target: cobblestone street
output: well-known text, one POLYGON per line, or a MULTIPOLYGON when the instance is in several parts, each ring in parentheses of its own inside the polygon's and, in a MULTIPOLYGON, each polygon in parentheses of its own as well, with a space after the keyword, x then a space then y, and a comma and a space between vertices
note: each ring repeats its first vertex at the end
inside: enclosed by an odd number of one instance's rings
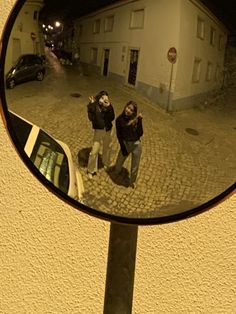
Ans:
MULTIPOLYGON (((79 168, 83 178, 85 190, 84 201, 86 205, 104 212, 121 216, 141 218, 142 217, 159 217, 181 212, 197 206, 211 199, 234 183, 236 175, 236 165, 235 161, 236 151, 236 92, 232 90, 212 103, 184 111, 169 114, 131 88, 114 82, 105 77, 92 76, 85 73, 81 74, 79 67, 71 66, 61 66, 57 60, 50 55, 50 60, 44 81, 40 82, 34 81, 19 85, 12 90, 7 90, 8 108, 39 126, 56 138, 66 143, 70 147, 73 158, 79 168), (130 100, 136 101, 140 111, 143 115, 144 134, 142 138, 143 150, 136 189, 127 187, 128 173, 130 169, 130 157, 126 162, 121 177, 115 177, 112 171, 107 174, 101 166, 93 180, 88 179, 86 172, 87 161, 92 142, 93 132, 87 116, 88 96, 97 94, 101 90, 107 90, 110 96, 117 117, 122 111, 125 104, 130 100)), ((115 128, 113 128, 112 157, 114 164, 119 148, 115 133, 115 128)))

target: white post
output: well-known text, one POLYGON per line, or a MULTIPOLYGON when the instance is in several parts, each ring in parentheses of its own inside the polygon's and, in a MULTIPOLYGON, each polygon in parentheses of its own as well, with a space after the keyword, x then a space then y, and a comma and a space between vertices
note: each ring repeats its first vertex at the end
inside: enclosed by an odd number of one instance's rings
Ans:
POLYGON ((171 112, 172 111, 171 104, 171 90, 172 86, 173 70, 173 65, 175 64, 171 63, 171 68, 170 81, 169 86, 168 97, 167 108, 167 112, 171 112))

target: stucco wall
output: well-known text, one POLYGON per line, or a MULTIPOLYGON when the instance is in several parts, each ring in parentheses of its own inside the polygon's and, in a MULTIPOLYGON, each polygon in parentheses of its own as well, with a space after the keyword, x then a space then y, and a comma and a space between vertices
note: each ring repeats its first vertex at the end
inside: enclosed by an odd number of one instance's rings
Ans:
POLYGON ((129 70, 129 49, 135 49, 140 50, 139 60, 138 64, 137 81, 142 82, 154 87, 159 88, 160 84, 164 84, 168 88, 170 76, 170 65, 166 57, 168 49, 174 45, 178 50, 178 43, 180 7, 180 1, 150 0, 142 0, 138 1, 131 1, 126 4, 125 2, 120 5, 114 5, 108 8, 80 19, 76 23, 78 33, 79 25, 83 25, 83 31, 81 37, 76 37, 80 45, 81 59, 82 62, 90 63, 90 50, 93 46, 98 48, 98 66, 102 65, 103 55, 103 48, 111 48, 109 64, 109 71, 120 76, 124 76, 126 83, 129 70), (139 29, 134 29, 130 28, 131 12, 137 10, 144 9, 144 27, 139 29), (114 26, 112 32, 104 32, 104 19, 110 15, 114 15, 114 26), (93 22, 97 19, 101 19, 101 27, 99 34, 93 34, 92 29, 93 22), (174 29, 171 25, 175 25, 174 29))
MULTIPOLYGON (((95 314, 102 313, 105 281, 109 231, 109 223, 90 217, 75 210, 46 190, 28 171, 14 150, 0 119, 0 185, 1 189, 0 210, 0 313, 8 314, 35 313, 68 313, 95 314)), ((134 314, 177 313, 235 313, 236 267, 235 231, 236 227, 235 219, 236 195, 232 197, 220 205, 203 214, 181 222, 166 225, 147 227, 139 227, 138 245, 135 280, 133 310, 134 314)), ((1 32, 6 17, 14 0, 1 0, 0 5, 1 18, 0 27, 1 32)))
POLYGON ((115 78, 124 83, 128 82, 130 55, 130 49, 135 49, 139 51, 136 88, 149 98, 165 109, 168 105, 168 101, 171 70, 171 65, 167 59, 167 51, 172 47, 176 47, 178 56, 177 64, 173 66, 173 72, 171 88, 172 109, 177 110, 191 107, 203 101, 206 97, 207 93, 218 89, 222 86, 224 62, 225 46, 227 39, 227 30, 207 8, 198 0, 180 0, 176 1, 152 0, 137 0, 118 3, 81 18, 75 24, 75 36, 76 46, 80 46, 80 52, 81 62, 89 64, 91 60, 91 49, 96 47, 98 56, 96 65, 102 69, 104 48, 110 48, 109 69, 110 77, 115 78), (131 11, 144 9, 144 27, 139 29, 130 29, 131 11), (192 82, 194 58, 201 58, 201 73, 199 82, 192 82), (203 18, 205 29, 205 39, 197 38, 197 17, 203 18), (112 32, 104 32, 104 20, 109 15, 114 15, 114 26, 112 32), (93 34, 93 22, 98 19, 101 23, 100 32, 93 34), (211 46, 210 39, 210 31, 212 26, 215 30, 215 43, 211 46), (211 63, 211 79, 206 79, 208 63, 211 63), (219 50, 219 36, 222 36, 222 46, 219 50), (81 35, 79 31, 81 24, 84 28, 81 35))
POLYGON ((18 15, 11 33, 11 37, 8 45, 8 49, 5 68, 6 73, 10 69, 16 60, 21 54, 30 53, 38 53, 43 54, 43 50, 41 48, 40 38, 41 34, 39 33, 38 20, 33 20, 34 13, 35 11, 39 12, 39 11, 42 6, 42 0, 38 1, 26 3, 18 15), (18 46, 19 51, 17 51, 16 47, 13 47, 13 40, 19 40, 19 48, 18 46), (36 39, 32 42, 31 36, 31 32, 34 32, 36 35, 36 39))
POLYGON ((176 85, 174 99, 178 99, 208 92, 209 91, 220 88, 222 85, 222 73, 224 65, 225 46, 227 38, 226 28, 204 7, 198 4, 200 1, 191 1, 181 0, 181 19, 179 45, 180 44, 179 50, 178 67, 176 79, 176 85), (199 82, 193 82, 192 80, 194 59, 196 58, 201 59, 201 65, 200 78, 199 82), (197 18, 199 17, 204 20, 204 39, 197 37, 197 18), (209 61, 212 63, 212 75, 210 81, 206 80, 207 65, 209 61), (211 46, 210 39, 210 32, 212 26, 216 30, 215 44, 211 46), (222 49, 219 49, 219 36, 223 36, 224 42, 222 49), (216 67, 218 67, 219 72, 217 80, 216 78, 216 67))

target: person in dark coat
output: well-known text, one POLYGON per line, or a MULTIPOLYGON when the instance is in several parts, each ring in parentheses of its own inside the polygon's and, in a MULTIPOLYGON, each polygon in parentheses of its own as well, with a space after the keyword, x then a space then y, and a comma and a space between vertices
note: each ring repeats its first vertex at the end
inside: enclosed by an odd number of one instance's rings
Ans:
POLYGON ((102 144, 103 149, 102 154, 102 159, 105 170, 108 170, 110 166, 110 156, 111 138, 112 122, 115 118, 114 110, 112 105, 110 102, 108 94, 106 91, 101 91, 95 96, 88 97, 90 101, 87 107, 88 117, 92 124, 94 131, 93 144, 92 149, 89 156, 88 165, 87 169, 89 178, 92 178, 96 174, 98 167, 98 154, 102 144))
POLYGON ((141 141, 140 139, 143 134, 142 115, 137 113, 138 109, 137 108, 137 104, 133 101, 129 101, 124 108, 122 113, 116 120, 116 130, 117 136, 120 146, 120 151, 119 151, 115 165, 115 171, 118 175, 120 173, 123 165, 130 153, 131 155, 131 165, 130 186, 135 189, 136 180, 137 178, 140 161, 142 150, 141 141))

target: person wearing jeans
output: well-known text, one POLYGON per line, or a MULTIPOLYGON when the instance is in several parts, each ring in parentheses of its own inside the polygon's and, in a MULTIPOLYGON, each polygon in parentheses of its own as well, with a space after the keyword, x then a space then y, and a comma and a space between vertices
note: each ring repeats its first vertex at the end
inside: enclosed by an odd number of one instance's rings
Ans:
POLYGON ((142 150, 141 140, 140 139, 143 134, 142 115, 137 113, 137 105, 134 101, 129 101, 124 108, 122 113, 116 120, 116 130, 117 136, 120 146, 120 148, 115 165, 115 171, 118 175, 120 173, 123 165, 128 156, 131 154, 131 161, 130 184, 131 188, 135 188, 139 167, 142 150))
POLYGON ((101 144, 103 148, 102 153, 102 158, 104 169, 108 171, 110 164, 111 138, 112 122, 114 120, 115 116, 113 107, 109 99, 107 91, 102 91, 95 96, 96 97, 90 96, 90 102, 87 108, 89 120, 92 122, 92 126, 94 130, 93 144, 92 149, 89 155, 87 171, 89 178, 91 178, 97 173, 98 165, 98 154, 101 146, 101 144))

